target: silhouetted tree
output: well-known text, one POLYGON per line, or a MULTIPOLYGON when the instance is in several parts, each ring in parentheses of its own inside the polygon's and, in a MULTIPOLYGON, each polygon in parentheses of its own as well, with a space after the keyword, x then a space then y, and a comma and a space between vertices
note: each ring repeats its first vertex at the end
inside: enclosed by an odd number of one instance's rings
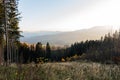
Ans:
POLYGON ((51 49, 49 43, 47 41, 46 48, 46 58, 50 59, 51 55, 51 49))
POLYGON ((43 49, 41 41, 40 43, 39 41, 36 45, 35 56, 36 54, 36 61, 37 59, 38 58, 43 57, 43 49))

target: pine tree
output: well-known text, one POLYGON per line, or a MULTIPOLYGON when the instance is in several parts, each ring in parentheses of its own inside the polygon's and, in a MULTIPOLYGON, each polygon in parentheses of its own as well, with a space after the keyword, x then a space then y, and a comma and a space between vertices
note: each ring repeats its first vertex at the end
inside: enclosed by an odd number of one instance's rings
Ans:
POLYGON ((49 43, 47 41, 46 48, 46 58, 50 59, 51 55, 51 49, 49 43))
POLYGON ((36 44, 36 51, 35 49, 36 53, 36 57, 38 58, 42 57, 43 53, 42 44, 43 43, 39 42, 36 44))
MULTIPOLYGON (((9 29, 8 33, 9 39, 9 45, 11 53, 10 54, 10 59, 12 62, 12 58, 14 55, 12 51, 17 50, 18 49, 18 45, 19 39, 21 35, 20 36, 19 26, 18 28, 19 21, 20 17, 19 19, 18 6, 17 8, 18 4, 18 0, 10 0, 10 5, 9 9, 10 9, 9 13, 8 17, 9 15, 9 29)), ((17 55, 16 58, 18 55, 18 53, 14 53, 17 55)))
POLYGON ((3 27, 4 21, 4 8, 2 2, 2 0, 1 0, 0 5, 0 64, 3 63, 4 51, 4 25, 3 27))
POLYGON ((5 39, 6 45, 5 43, 6 47, 6 52, 7 62, 10 61, 10 63, 13 59, 13 54, 14 56, 13 52, 14 53, 17 55, 16 51, 18 46, 17 45, 16 43, 20 42, 19 41, 20 35, 21 37, 18 25, 19 23, 19 21, 20 17, 19 19, 18 6, 17 8, 18 4, 18 0, 2 0, 0 4, 0 36, 2 36, 0 40, 4 41, 5 39))

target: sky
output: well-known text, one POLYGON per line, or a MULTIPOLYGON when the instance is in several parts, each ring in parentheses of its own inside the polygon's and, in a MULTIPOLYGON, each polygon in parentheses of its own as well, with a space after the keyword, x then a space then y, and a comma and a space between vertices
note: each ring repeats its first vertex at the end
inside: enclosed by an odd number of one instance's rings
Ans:
POLYGON ((20 30, 25 31, 33 32, 36 31, 72 31, 77 30, 84 29, 96 26, 111 26, 114 28, 119 28, 120 24, 120 0, 21 0, 19 1, 19 5, 18 7, 21 14, 20 16, 22 17, 19 26, 20 26, 20 30))

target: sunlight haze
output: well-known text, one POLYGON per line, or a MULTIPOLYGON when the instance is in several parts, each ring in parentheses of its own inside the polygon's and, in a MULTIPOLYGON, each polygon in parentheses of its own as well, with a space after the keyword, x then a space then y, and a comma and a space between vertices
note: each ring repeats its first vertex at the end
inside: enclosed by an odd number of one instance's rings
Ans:
POLYGON ((71 31, 88 28, 96 26, 113 26, 113 29, 115 29, 119 28, 120 24, 120 0, 35 0, 37 1, 29 0, 20 0, 19 5, 19 11, 21 12, 21 16, 22 18, 20 22, 20 29, 24 31, 71 31))

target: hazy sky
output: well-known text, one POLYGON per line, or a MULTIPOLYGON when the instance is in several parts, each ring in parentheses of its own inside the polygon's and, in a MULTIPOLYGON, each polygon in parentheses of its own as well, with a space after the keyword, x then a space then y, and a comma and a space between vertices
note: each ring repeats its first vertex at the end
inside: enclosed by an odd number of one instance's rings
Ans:
POLYGON ((19 10, 21 13, 22 18, 20 24, 20 29, 23 31, 45 31, 43 30, 52 31, 70 31, 77 30, 85 28, 88 28, 96 26, 111 26, 116 27, 120 26, 120 0, 20 0, 19 5, 19 10))

